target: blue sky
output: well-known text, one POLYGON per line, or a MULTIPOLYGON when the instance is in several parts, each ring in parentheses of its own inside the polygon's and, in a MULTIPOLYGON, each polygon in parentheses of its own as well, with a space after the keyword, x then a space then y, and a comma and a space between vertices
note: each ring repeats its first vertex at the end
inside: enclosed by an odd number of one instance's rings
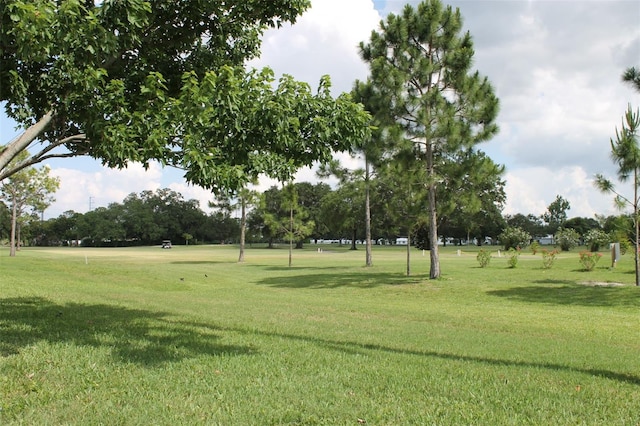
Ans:
MULTIPOLYGON (((569 217, 616 213, 610 196, 600 194, 592 187, 593 174, 601 172, 613 177, 616 171, 609 158, 609 142, 628 104, 640 107, 640 96, 620 82, 620 75, 628 66, 640 66, 640 3, 636 0, 611 1, 585 0, 548 1, 528 0, 465 0, 447 2, 459 8, 475 43, 475 68, 491 81, 501 102, 501 110, 498 121, 501 131, 494 139, 480 146, 494 161, 506 165, 507 213, 541 214, 558 194, 571 202, 569 217)), ((316 87, 323 73, 331 76, 335 94, 350 90, 355 79, 366 79, 368 70, 358 57, 357 44, 365 41, 387 13, 401 11, 406 2, 401 0, 312 0, 312 7, 295 25, 268 32, 264 37, 261 58, 249 64, 256 67, 271 66, 278 74, 287 73, 316 87)), ((45 217, 54 217, 67 210, 87 212, 90 198, 93 207, 121 201, 129 193, 168 187, 181 193, 187 198, 199 199, 204 210, 211 195, 206 191, 186 184, 180 171, 162 168, 154 164, 147 173, 135 165, 124 171, 104 169, 97 161, 86 158, 53 160, 47 163, 62 182, 56 201, 45 213, 45 217)), ((0 113, 0 144, 15 136, 14 124, 0 113)), ((298 174, 298 181, 314 181, 314 171, 304 170, 298 174)), ((344 161, 357 165, 359 161, 340 155, 344 161)), ((264 189, 274 182, 262 180, 259 188, 264 189)))

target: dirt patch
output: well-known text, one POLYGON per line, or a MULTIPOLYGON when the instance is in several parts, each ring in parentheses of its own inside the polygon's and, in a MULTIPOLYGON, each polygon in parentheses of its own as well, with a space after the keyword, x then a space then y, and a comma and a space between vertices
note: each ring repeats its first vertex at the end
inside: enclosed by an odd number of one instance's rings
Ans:
POLYGON ((624 283, 614 282, 591 281, 583 281, 585 282, 580 282, 579 284, 587 286, 609 287, 616 287, 625 286, 625 284, 624 283))

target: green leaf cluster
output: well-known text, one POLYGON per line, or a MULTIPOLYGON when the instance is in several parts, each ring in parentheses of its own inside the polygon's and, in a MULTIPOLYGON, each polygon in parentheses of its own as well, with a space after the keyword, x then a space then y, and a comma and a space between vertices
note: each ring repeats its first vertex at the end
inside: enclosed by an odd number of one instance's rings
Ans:
POLYGON ((368 115, 346 95, 334 99, 330 94, 330 79, 323 77, 315 94, 307 85, 285 75, 276 85, 272 70, 246 71, 243 64, 259 53, 260 37, 265 29, 294 21, 309 5, 309 0, 233 0, 222 2, 215 0, 183 1, 106 0, 98 3, 76 0, 7 0, 3 5, 0 45, 3 66, 0 70, 0 101, 6 102, 8 114, 28 129, 0 155, 0 179, 16 171, 6 169, 10 161, 36 139, 45 142, 45 148, 28 161, 41 161, 52 156, 91 155, 110 167, 125 167, 131 160, 146 164, 153 160, 185 169, 189 182, 217 191, 235 191, 261 174, 286 180, 299 167, 329 160, 335 150, 348 150, 368 135, 368 115), (64 154, 51 153, 57 146, 65 146, 64 154))

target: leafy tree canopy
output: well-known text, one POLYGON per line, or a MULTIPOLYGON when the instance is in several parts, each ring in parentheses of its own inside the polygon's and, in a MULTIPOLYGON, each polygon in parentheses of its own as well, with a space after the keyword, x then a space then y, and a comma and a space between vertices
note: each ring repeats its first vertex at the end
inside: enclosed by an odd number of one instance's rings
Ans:
POLYGON ((243 63, 258 54, 260 36, 265 29, 294 21, 309 5, 309 0, 193 0, 176 2, 171 0, 108 0, 101 2, 74 0, 8 0, 3 3, 0 37, 0 101, 6 102, 6 113, 24 126, 25 131, 0 151, 0 180, 20 168, 53 157, 88 155, 101 160, 108 167, 125 167, 129 161, 148 162, 152 160, 183 168, 190 182, 216 190, 236 190, 262 172, 278 178, 287 175, 298 167, 329 158, 333 150, 348 150, 353 142, 367 135, 368 115, 345 95, 335 100, 329 94, 330 80, 324 77, 315 95, 309 86, 286 76, 276 85, 271 70, 245 71, 243 63), (9 167, 9 162, 34 142, 42 142, 40 150, 16 167, 9 167))

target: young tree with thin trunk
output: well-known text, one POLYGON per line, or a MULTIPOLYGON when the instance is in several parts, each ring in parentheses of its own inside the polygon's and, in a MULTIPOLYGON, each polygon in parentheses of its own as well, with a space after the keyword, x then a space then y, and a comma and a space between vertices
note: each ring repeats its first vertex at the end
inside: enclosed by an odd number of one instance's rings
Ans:
POLYGON ((430 278, 437 278, 441 275, 438 249, 437 188, 447 171, 440 166, 449 154, 472 147, 496 134, 498 129, 494 122, 498 112, 498 100, 489 81, 471 70, 474 51, 471 36, 468 32, 462 34, 462 18, 460 12, 442 4, 439 0, 427 0, 414 7, 408 4, 400 15, 391 14, 381 24, 380 31, 372 33, 369 43, 360 45, 362 59, 369 63, 371 83, 384 103, 390 117, 403 131, 403 141, 391 149, 412 153, 426 171, 424 184, 427 190, 430 251, 430 278))
POLYGON ((238 196, 238 202, 240 206, 241 211, 240 232, 240 247, 238 261, 240 263, 244 262, 245 242, 246 238, 247 216, 247 208, 248 208, 257 204, 259 199, 258 193, 253 190, 249 190, 248 188, 244 188, 239 191, 238 196))
POLYGON ((640 225, 639 221, 640 201, 640 148, 639 144, 640 126, 640 109, 633 111, 630 104, 624 117, 621 130, 616 130, 616 137, 611 139, 611 157, 618 167, 618 181, 623 182, 631 181, 633 188, 633 196, 627 196, 623 195, 617 191, 613 182, 600 173, 595 176, 595 185, 603 193, 615 194, 615 204, 620 210, 631 207, 634 226, 635 256, 635 280, 636 286, 640 286, 640 225))
MULTIPOLYGON (((618 208, 623 209, 629 207, 633 210, 632 217, 634 225, 635 255, 635 280, 636 286, 640 286, 640 177, 640 107, 634 112, 630 103, 623 119, 621 129, 616 129, 616 137, 610 139, 611 149, 611 157, 618 167, 618 179, 622 182, 632 181, 633 187, 633 197, 627 197, 616 191, 614 184, 602 174, 596 174, 594 183, 599 190, 605 193, 616 194, 615 203, 618 208)), ((634 67, 630 67, 622 74, 622 81, 630 84, 636 91, 640 92, 640 71, 634 67)))
MULTIPOLYGON (((22 169, 4 181, 0 187, 0 199, 5 200, 9 204, 11 211, 10 256, 15 256, 18 247, 20 243, 19 231, 21 218, 29 208, 34 212, 42 212, 55 200, 52 195, 59 187, 59 179, 49 176, 49 168, 45 166, 38 169, 30 167, 22 169)), ((18 157, 18 161, 29 153, 24 152, 18 157)))

